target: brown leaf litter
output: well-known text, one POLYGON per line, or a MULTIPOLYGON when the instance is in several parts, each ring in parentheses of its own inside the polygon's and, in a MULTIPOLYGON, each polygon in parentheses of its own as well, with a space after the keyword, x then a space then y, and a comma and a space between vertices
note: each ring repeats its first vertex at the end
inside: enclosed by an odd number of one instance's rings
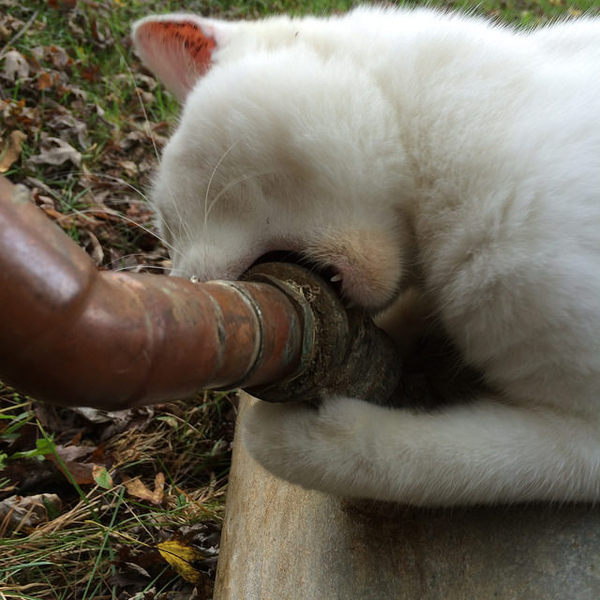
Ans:
MULTIPOLYGON (((3 147, 0 151, 0 173, 5 173, 19 158, 21 153, 23 141, 27 139, 27 135, 19 130, 14 130, 9 133, 3 147)), ((2 138, 0 138, 0 143, 2 143, 2 138)))
POLYGON ((71 146, 71 145, 60 138, 55 137, 42 133, 42 143, 40 153, 29 158, 29 162, 36 164, 55 165, 53 166, 62 165, 69 160, 76 168, 80 166, 82 157, 81 153, 71 146))
POLYGON ((29 532, 38 524, 50 521, 50 515, 59 513, 62 508, 62 502, 59 496, 56 494, 43 493, 29 496, 12 495, 0 501, 0 538, 5 537, 9 533, 15 534, 19 532, 29 532))

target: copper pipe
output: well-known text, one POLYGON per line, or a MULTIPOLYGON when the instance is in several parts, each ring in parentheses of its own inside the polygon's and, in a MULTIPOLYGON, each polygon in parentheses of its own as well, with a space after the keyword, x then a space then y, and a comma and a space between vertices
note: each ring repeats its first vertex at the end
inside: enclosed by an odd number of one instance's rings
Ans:
MULTIPOLYGON (((181 278, 97 270, 90 257, 29 201, 27 190, 0 177, 0 379, 37 398, 62 405, 84 405, 113 410, 188 396, 202 389, 228 389, 241 386, 259 390, 264 397, 278 401, 299 398, 312 399, 324 388, 347 389, 363 381, 363 377, 339 377, 339 356, 354 352, 353 340, 361 335, 355 324, 366 320, 349 317, 323 281, 294 265, 259 266, 245 282, 211 282, 199 284, 181 278), (308 287, 314 291, 309 299, 300 292, 308 287), (325 303, 319 307, 313 303, 315 294, 325 303)), ((393 351, 388 341, 375 345, 383 347, 391 365, 393 351)), ((379 395, 389 395, 392 382, 379 395)), ((382 388, 379 382, 370 388, 382 388)))

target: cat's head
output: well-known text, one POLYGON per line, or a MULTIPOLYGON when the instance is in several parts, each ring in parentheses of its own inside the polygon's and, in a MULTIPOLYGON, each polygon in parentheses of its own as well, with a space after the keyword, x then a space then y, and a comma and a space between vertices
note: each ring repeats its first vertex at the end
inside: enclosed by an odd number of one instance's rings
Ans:
POLYGON ((142 60, 184 104, 178 128, 165 148, 151 195, 162 233, 169 244, 175 274, 206 279, 238 278, 259 257, 271 251, 292 251, 319 265, 330 267, 341 276, 343 294, 354 303, 370 308, 382 307, 396 295, 405 266, 406 228, 398 209, 398 196, 409 183, 401 175, 406 170, 393 110, 371 73, 360 62, 350 40, 341 35, 339 20, 293 20, 283 17, 256 22, 224 22, 187 15, 170 15, 145 18, 134 25, 133 38, 142 60))

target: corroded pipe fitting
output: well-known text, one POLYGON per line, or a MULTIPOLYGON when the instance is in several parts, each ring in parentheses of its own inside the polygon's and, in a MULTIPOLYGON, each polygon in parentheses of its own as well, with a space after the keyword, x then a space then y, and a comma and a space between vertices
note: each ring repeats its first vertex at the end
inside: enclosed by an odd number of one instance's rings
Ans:
POLYGON ((375 326, 369 315, 363 311, 344 307, 335 291, 317 274, 297 265, 283 262, 259 264, 248 271, 244 277, 248 280, 269 283, 282 291, 296 304, 302 322, 303 348, 298 368, 288 376, 268 384, 249 388, 247 391, 263 400, 281 402, 298 399, 318 403, 323 394, 345 395, 364 399, 377 404, 394 404, 393 394, 399 390, 401 370, 401 362, 396 348, 385 332, 375 326))
POLYGON ((249 272, 245 281, 196 283, 177 277, 98 271, 89 256, 29 201, 27 190, 0 178, 0 379, 37 398, 62 405, 85 405, 112 410, 188 396, 202 389, 250 388, 255 394, 270 400, 316 399, 322 391, 346 393, 383 400, 391 394, 397 380, 398 360, 390 342, 360 313, 346 313, 337 298, 324 282, 298 265, 259 265, 249 272), (363 366, 379 355, 388 366, 366 373, 363 366))

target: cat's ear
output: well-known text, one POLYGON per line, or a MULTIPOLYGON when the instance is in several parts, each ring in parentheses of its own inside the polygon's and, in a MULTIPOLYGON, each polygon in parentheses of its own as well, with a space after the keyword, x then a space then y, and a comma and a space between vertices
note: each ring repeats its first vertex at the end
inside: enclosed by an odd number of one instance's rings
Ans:
POLYGON ((132 36, 135 48, 143 62, 182 103, 198 78, 205 74, 211 66, 213 52, 228 40, 228 24, 187 14, 171 14, 167 15, 145 17, 133 24, 132 36))

